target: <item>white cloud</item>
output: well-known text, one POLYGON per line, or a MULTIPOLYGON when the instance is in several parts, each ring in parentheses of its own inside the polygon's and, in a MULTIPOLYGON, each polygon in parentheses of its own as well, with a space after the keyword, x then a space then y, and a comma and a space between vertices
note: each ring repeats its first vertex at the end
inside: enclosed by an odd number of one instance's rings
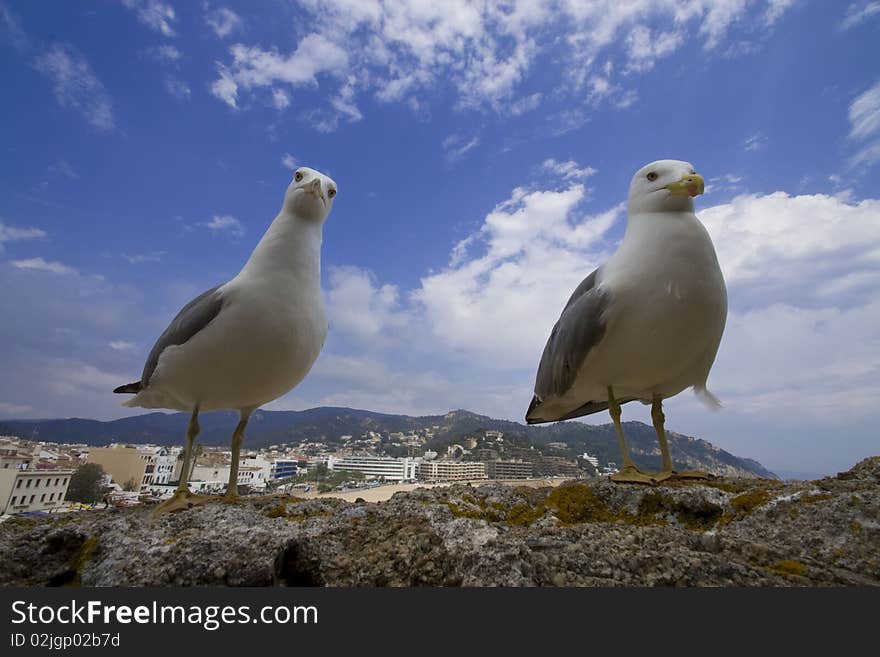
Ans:
POLYGON ((0 253, 3 252, 5 243, 9 242, 44 238, 47 234, 44 230, 33 227, 19 227, 9 226, 0 219, 0 253))
POLYGON ((116 351, 127 351, 134 350, 137 345, 133 343, 122 340, 114 340, 109 343, 110 348, 116 351))
POLYGON ((177 62, 182 56, 182 52, 175 46, 170 44, 166 44, 154 48, 149 51, 154 58, 162 62, 177 62))
POLYGON ((53 81, 56 100, 63 107, 68 107, 77 111, 84 116, 89 123, 98 130, 104 132, 111 132, 115 126, 111 100, 104 87, 93 71, 87 59, 70 45, 55 45, 35 59, 35 67, 53 81))
POLYGON ((370 272, 354 267, 332 267, 330 271, 330 285, 327 293, 329 317, 332 329, 354 338, 361 343, 372 343, 406 327, 409 322, 408 316, 401 308, 401 301, 397 286, 385 284, 380 286, 370 272))
POLYGON ((746 139, 743 144, 744 151, 751 152, 761 150, 766 146, 767 138, 761 132, 757 132, 746 139))
POLYGON ((297 168, 297 160, 294 156, 289 153, 284 153, 281 159, 281 162, 284 167, 293 170, 297 168))
POLYGON ((152 252, 132 255, 124 253, 120 255, 131 264, 140 264, 148 262, 160 262, 165 254, 165 251, 154 251, 152 252))
POLYGON ((771 26, 790 8, 794 5, 797 0, 768 0, 764 16, 764 21, 767 26, 771 26))
POLYGON ((542 169, 553 173, 561 177, 567 181, 578 180, 582 180, 595 174, 597 170, 589 166, 581 168, 578 163, 572 160, 568 160, 563 162, 552 158, 545 160, 542 164, 542 169))
POLYGON ((543 95, 540 93, 534 93, 517 100, 509 104, 507 108, 508 112, 515 117, 532 111, 536 109, 540 106, 543 95))
POLYGON ((636 25, 626 39, 626 45, 629 57, 625 72, 633 72, 642 73, 648 71, 654 67, 656 60, 669 55, 679 48, 684 39, 684 35, 680 32, 674 31, 655 33, 643 25, 636 25))
POLYGON ((853 142, 860 142, 859 149, 850 159, 850 167, 869 166, 880 161, 880 82, 876 82, 873 86, 855 98, 850 105, 848 114, 851 127, 849 137, 853 142))
POLYGON ((291 103, 290 97, 288 93, 281 89, 274 89, 272 93, 272 100, 275 108, 280 111, 288 107, 291 103))
POLYGON ((219 78, 210 84, 210 92, 217 98, 221 100, 234 109, 238 109, 238 86, 229 70, 224 65, 217 63, 219 78))
POLYGON ((851 290, 849 294, 835 299, 819 297, 818 292, 832 281, 844 276, 873 271, 880 265, 880 201, 872 200, 850 203, 838 197, 819 194, 791 196, 782 191, 767 195, 743 195, 723 205, 708 208, 699 213, 713 239, 729 288, 752 306, 785 303, 807 306, 852 303, 866 290, 851 290))
POLYGON ((876 134, 880 129, 880 82, 878 82, 854 99, 849 108, 849 119, 851 126, 850 135, 851 139, 865 139, 876 134))
POLYGON ((164 79, 164 86, 166 91, 173 97, 179 100, 188 100, 191 96, 191 89, 182 79, 169 76, 164 79))
POLYGON ((172 26, 176 19, 176 15, 173 7, 169 4, 160 0, 121 0, 123 5, 129 9, 135 12, 139 21, 151 29, 167 37, 172 37, 176 34, 172 26))
POLYGON ((880 2, 874 1, 869 2, 853 3, 848 6, 845 16, 840 26, 843 31, 857 26, 875 16, 880 15, 880 2))
POLYGON ((451 408, 457 396, 457 385, 447 378, 430 371, 404 373, 391 368, 383 361, 363 355, 346 356, 330 353, 325 349, 304 383, 291 394, 267 405, 269 410, 287 410, 323 406, 341 406, 370 409, 393 409, 397 412, 415 415, 423 415, 451 408))
POLYGON ((470 151, 480 144, 479 136, 475 136, 469 139, 458 134, 449 136, 443 140, 442 145, 447 161, 451 163, 460 159, 470 151))
POLYGON ((59 159, 48 167, 48 172, 53 175, 63 176, 71 180, 77 180, 80 176, 70 163, 63 159, 59 159))
POLYGON ((28 45, 28 40, 27 36, 22 28, 18 19, 4 4, 0 4, 0 44, 7 43, 20 52, 24 52, 28 45))
POLYGON ((44 271, 63 275, 76 274, 76 269, 55 261, 47 261, 41 257, 10 261, 11 264, 18 269, 44 271))
POLYGON ((238 219, 230 215, 214 215, 210 221, 201 223, 200 225, 208 228, 215 233, 224 233, 235 239, 242 237, 245 231, 244 227, 238 219))
MULTIPOLYGON (((27 404, 19 404, 0 401, 0 416, 8 418, 17 418, 32 417, 33 407, 27 404)), ((2 11, 4 7, 0 6, 0 11, 2 11)))
POLYGON ((605 250, 602 237, 620 216, 621 206, 594 216, 577 215, 576 209, 586 196, 583 185, 574 184, 562 191, 530 191, 520 188, 488 214, 479 232, 469 237, 465 248, 456 248, 449 268, 423 278, 414 298, 421 304, 430 331, 446 349, 500 369, 531 368, 539 356, 544 341, 570 293, 585 276, 600 263, 605 250))
POLYGON ((224 38, 237 31, 242 28, 242 20, 235 12, 227 8, 223 7, 218 9, 211 11, 206 15, 205 19, 218 38, 224 38))
POLYGON ((218 63, 219 78, 212 86, 212 93, 232 107, 236 107, 238 90, 272 86, 278 83, 285 83, 296 86, 317 84, 316 76, 323 73, 344 71, 348 64, 348 55, 345 49, 319 34, 309 34, 301 40, 296 50, 288 56, 282 56, 276 51, 264 51, 257 47, 247 47, 241 44, 235 44, 229 49, 234 61, 230 68, 218 63))
POLYGON ((499 3, 482 3, 460 0, 439 3, 403 2, 396 0, 305 0, 299 5, 300 17, 309 30, 289 55, 276 47, 235 45, 230 49, 231 61, 218 62, 214 96, 236 108, 243 92, 263 87, 319 85, 332 87, 324 96, 335 99, 328 111, 337 113, 322 123, 330 129, 353 107, 353 99, 344 95, 350 75, 359 81, 356 91, 373 93, 381 102, 404 102, 419 111, 426 105, 418 96, 448 87, 456 94, 458 109, 483 109, 515 116, 536 108, 542 97, 535 93, 516 99, 518 89, 535 73, 535 61, 547 52, 570 63, 570 72, 556 93, 582 99, 582 88, 589 79, 593 102, 608 95, 613 106, 628 108, 637 98, 634 90, 625 90, 605 73, 596 69, 595 62, 600 55, 619 61, 619 70, 628 74, 648 72, 659 59, 670 56, 695 36, 701 36, 708 51, 723 43, 732 25, 760 41, 771 34, 770 27, 795 3, 791 0, 695 0, 642 0, 631 2, 560 0, 553 4, 522 0, 499 3), (617 40, 627 40, 623 55, 612 48, 617 40), (549 29, 561 34, 559 39, 546 39, 549 29))

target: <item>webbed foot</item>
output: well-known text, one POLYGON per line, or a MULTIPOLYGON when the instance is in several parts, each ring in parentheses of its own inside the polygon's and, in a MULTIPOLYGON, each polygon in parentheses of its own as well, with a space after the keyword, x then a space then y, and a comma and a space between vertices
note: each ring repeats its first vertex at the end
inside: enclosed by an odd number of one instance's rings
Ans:
POLYGON ((174 495, 157 506, 151 513, 155 516, 161 514, 174 512, 186 509, 213 500, 212 496, 194 494, 188 491, 177 491, 174 495))
POLYGON ((643 472, 633 465, 627 465, 616 473, 611 475, 610 479, 616 483, 634 483, 652 485, 657 484, 656 474, 643 472))

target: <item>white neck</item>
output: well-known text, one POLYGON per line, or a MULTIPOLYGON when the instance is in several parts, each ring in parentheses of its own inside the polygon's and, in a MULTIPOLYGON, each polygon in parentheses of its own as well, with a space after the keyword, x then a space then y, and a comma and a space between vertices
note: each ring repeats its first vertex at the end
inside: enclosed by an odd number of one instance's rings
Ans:
POLYGON ((628 199, 627 206, 627 213, 630 217, 634 215, 661 212, 687 212, 694 213, 694 206, 692 198, 686 195, 671 195, 661 198, 649 196, 648 197, 642 196, 628 199))
POLYGON ((282 209, 253 251, 249 259, 242 269, 239 275, 258 279, 280 276, 294 276, 300 284, 312 288, 320 289, 320 257, 322 238, 322 224, 317 221, 307 220, 286 212, 282 209))

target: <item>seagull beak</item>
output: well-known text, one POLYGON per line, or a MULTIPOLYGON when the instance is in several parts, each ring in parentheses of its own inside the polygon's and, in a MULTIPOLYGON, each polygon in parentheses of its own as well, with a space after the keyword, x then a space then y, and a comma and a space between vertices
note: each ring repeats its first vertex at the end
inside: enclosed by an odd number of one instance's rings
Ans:
POLYGON ((323 202, 327 203, 323 192, 320 178, 315 178, 311 183, 306 185, 305 188, 306 192, 313 194, 320 198, 323 202))
POLYGON ((704 189, 705 185, 704 180, 701 175, 695 174, 684 175, 679 181, 670 184, 665 187, 674 195, 687 195, 693 197, 704 193, 704 189))

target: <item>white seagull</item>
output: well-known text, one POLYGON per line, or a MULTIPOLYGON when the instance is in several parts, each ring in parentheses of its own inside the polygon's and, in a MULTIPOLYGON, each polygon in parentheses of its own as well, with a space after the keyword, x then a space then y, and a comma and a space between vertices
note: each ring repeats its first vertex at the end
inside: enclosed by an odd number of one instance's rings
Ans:
POLYGON ((139 381, 115 388, 114 393, 137 393, 122 406, 173 409, 192 413, 186 435, 186 446, 178 489, 166 509, 183 504, 189 495, 188 485, 194 441, 199 432, 198 412, 220 409, 238 409, 241 418, 232 436, 232 456, 226 500, 236 500, 239 454, 248 420, 254 410, 288 392, 303 380, 320 354, 328 329, 320 283, 320 255, 323 225, 333 205, 338 187, 333 180, 312 168, 297 168, 284 196, 282 208, 239 273, 232 280, 208 290, 185 305, 158 339, 148 357, 139 381))
POLYGON ((549 337, 537 373, 534 396, 525 418, 529 424, 569 419, 609 409, 616 430, 624 465, 611 479, 618 482, 653 483, 674 477, 706 478, 703 472, 674 472, 666 439, 662 401, 690 387, 705 402, 717 408, 719 401, 705 386, 721 340, 727 316, 727 292, 710 235, 695 215, 692 198, 704 192, 704 181, 689 162, 662 159, 644 166, 634 175, 628 192, 626 233, 617 251, 576 288, 549 337), (663 471, 655 474, 639 471, 629 455, 620 421, 620 404, 636 400, 652 404, 652 419, 661 450, 663 471))

